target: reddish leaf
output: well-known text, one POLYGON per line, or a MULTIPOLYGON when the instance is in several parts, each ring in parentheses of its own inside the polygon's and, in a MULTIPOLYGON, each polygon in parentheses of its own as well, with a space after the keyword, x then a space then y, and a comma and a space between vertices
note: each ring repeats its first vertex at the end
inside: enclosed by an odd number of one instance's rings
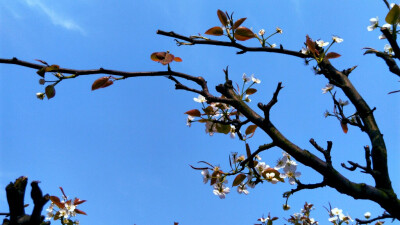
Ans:
POLYGON ((182 62, 182 59, 180 57, 176 57, 175 56, 174 61, 178 62, 182 62))
POLYGON ((111 77, 105 76, 100 78, 96 79, 92 85, 91 91, 96 90, 100 88, 103 88, 108 86, 112 84, 112 80, 111 83, 111 84, 108 82, 110 78, 111 77))
POLYGON ((167 53, 166 54, 164 59, 160 61, 161 64, 166 65, 173 61, 175 57, 174 56, 174 55, 167 53))
POLYGON ((75 210, 75 213, 86 215, 88 215, 83 211, 75 208, 74 212, 75 210))
POLYGON ((59 187, 65 199, 66 197, 67 199, 67 197, 62 187, 59 187))
POLYGON ((61 209, 65 207, 65 205, 61 203, 60 199, 56 196, 50 196, 50 200, 59 208, 61 209))
POLYGON ((209 106, 203 109, 203 111, 208 115, 215 115, 215 112, 212 106, 209 106))
POLYGON ((174 222, 174 225, 178 225, 179 223, 178 222, 174 222))
POLYGON ((166 52, 155 52, 151 54, 151 59, 154 61, 158 62, 163 59, 165 58, 166 52))
POLYGON ((210 185, 214 185, 217 181, 217 176, 219 172, 218 171, 214 171, 211 176, 211 178, 210 185))
POLYGON ((238 174, 234 180, 232 186, 233 187, 238 185, 242 183, 246 177, 246 175, 244 174, 238 174))
POLYGON ((36 59, 35 60, 39 62, 40 62, 45 65, 48 66, 48 63, 42 60, 36 59))
POLYGON ((85 200, 80 200, 79 198, 75 198, 74 201, 74 205, 78 205, 83 203, 87 201, 85 200))
POLYGON ((56 93, 55 90, 55 89, 53 85, 49 85, 45 88, 45 92, 48 99, 50 99, 54 97, 56 93))
POLYGON ((341 122, 341 126, 344 133, 347 133, 348 132, 348 128, 347 123, 346 123, 342 121, 341 122))
POLYGON ((245 131, 245 134, 248 135, 254 133, 257 127, 257 125, 249 125, 245 131))
POLYGON ((201 112, 200 111, 196 109, 191 109, 193 110, 190 110, 184 113, 185 114, 187 114, 194 117, 200 117, 201 116, 201 112))
POLYGON ((246 94, 249 95, 251 95, 257 92, 257 89, 251 88, 250 88, 246 90, 246 94))
POLYGON ((326 54, 325 58, 327 59, 331 59, 340 57, 341 55, 337 53, 333 52, 330 52, 326 54))
POLYGON ((223 29, 221 27, 215 26, 217 27, 213 27, 209 29, 205 32, 205 34, 210 35, 219 36, 223 35, 223 29))
POLYGON ((248 18, 241 18, 236 21, 235 22, 232 27, 232 29, 236 29, 248 18))
POLYGON ((245 41, 247 40, 255 37, 255 34, 249 29, 245 27, 240 27, 236 29, 234 35, 235 39, 241 41, 245 41))
POLYGON ((306 39, 306 44, 309 50, 317 56, 319 55, 318 49, 317 51, 315 47, 315 43, 307 34, 306 39))
POLYGON ((222 25, 226 27, 228 24, 228 20, 226 14, 222 11, 218 9, 217 14, 220 21, 222 25))

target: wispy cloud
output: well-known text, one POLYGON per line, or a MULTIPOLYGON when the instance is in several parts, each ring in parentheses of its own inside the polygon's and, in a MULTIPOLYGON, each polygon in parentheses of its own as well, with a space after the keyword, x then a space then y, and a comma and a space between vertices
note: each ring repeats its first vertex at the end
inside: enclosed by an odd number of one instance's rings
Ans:
POLYGON ((61 15, 52 9, 51 9, 47 6, 40 0, 25 0, 25 2, 29 7, 38 9, 46 15, 51 21, 54 25, 60 26, 66 29, 71 30, 78 31, 82 33, 84 35, 86 34, 85 30, 73 21, 72 19, 66 18, 61 15))

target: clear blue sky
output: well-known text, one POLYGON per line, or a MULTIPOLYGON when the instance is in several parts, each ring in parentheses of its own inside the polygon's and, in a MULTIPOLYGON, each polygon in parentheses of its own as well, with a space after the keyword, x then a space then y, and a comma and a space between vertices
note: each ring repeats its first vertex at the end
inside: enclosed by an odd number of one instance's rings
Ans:
MULTIPOLYGON (((376 204, 366 201, 356 201, 329 188, 295 194, 289 201, 292 209, 287 212, 282 210, 282 193, 293 188, 288 183, 273 185, 267 183, 250 190, 249 196, 239 195, 234 188, 225 200, 221 200, 212 193, 212 187, 203 184, 201 174, 188 166, 202 160, 228 167, 228 155, 232 152, 245 153, 243 142, 218 134, 211 137, 205 134, 203 125, 195 124, 188 129, 184 112, 199 106, 193 99, 195 94, 174 90, 174 83, 164 78, 140 78, 121 81, 110 87, 92 92, 90 88, 93 81, 102 75, 84 77, 65 81, 56 87, 58 93, 54 99, 39 101, 34 94, 44 91, 34 70, 11 65, 0 65, 0 212, 8 211, 3 187, 23 174, 31 180, 40 180, 43 192, 60 196, 58 187, 62 186, 69 196, 89 200, 80 206, 89 216, 78 216, 82 224, 120 224, 133 225, 172 224, 176 221, 183 225, 234 225, 253 224, 263 214, 281 217, 281 225, 291 213, 299 212, 305 201, 315 204, 314 218, 322 224, 328 224, 328 215, 323 206, 331 205, 342 209, 353 217, 361 217, 367 210, 376 216, 384 213, 376 204)), ((343 56, 332 61, 337 68, 344 69, 358 65, 350 78, 371 107, 377 107, 375 115, 388 147, 390 173, 395 190, 400 191, 399 158, 400 94, 386 95, 391 91, 400 89, 398 78, 391 74, 382 61, 373 56, 363 56, 363 47, 372 47, 382 51, 386 41, 378 39, 379 31, 368 32, 369 18, 377 16, 383 20, 387 12, 383 1, 347 0, 327 1, 318 0, 256 1, 161 1, 157 0, 145 1, 83 0, 79 1, 21 0, 2 0, 0 4, 0 58, 16 57, 30 62, 39 59, 68 68, 83 69, 105 68, 132 71, 159 71, 167 68, 149 59, 152 52, 169 50, 184 61, 171 65, 174 70, 205 77, 211 87, 224 81, 222 69, 229 65, 231 78, 240 83, 242 73, 255 74, 262 82, 250 105, 256 107, 256 102, 269 100, 278 82, 282 81, 285 87, 272 111, 271 119, 282 133, 303 148, 316 152, 308 142, 311 137, 322 144, 329 140, 333 141, 333 163, 343 174, 359 182, 373 182, 367 175, 340 169, 340 163, 351 160, 364 164, 363 146, 370 144, 365 134, 351 126, 347 134, 343 133, 337 120, 323 117, 324 110, 333 108, 331 97, 320 92, 327 82, 322 76, 315 76, 309 66, 299 59, 275 54, 250 53, 237 56, 234 49, 212 46, 176 46, 173 39, 156 35, 157 28, 185 35, 195 35, 220 24, 216 14, 217 9, 235 13, 236 18, 247 17, 244 25, 256 31, 262 28, 271 33, 278 26, 283 29, 283 34, 272 38, 271 42, 281 44, 287 49, 300 50, 307 34, 314 39, 330 41, 333 34, 344 38, 344 43, 334 45, 332 49, 343 56)), ((304 183, 320 182, 322 177, 304 166, 298 166, 304 183)), ((267 164, 274 165, 281 153, 280 149, 273 149, 260 155, 267 164)), ((259 130, 250 142, 252 149, 271 140, 259 130)), ((248 40, 245 45, 257 46, 257 40, 248 40)), ((339 91, 337 96, 346 99, 339 91)), ((28 194, 25 201, 31 202, 28 194)))

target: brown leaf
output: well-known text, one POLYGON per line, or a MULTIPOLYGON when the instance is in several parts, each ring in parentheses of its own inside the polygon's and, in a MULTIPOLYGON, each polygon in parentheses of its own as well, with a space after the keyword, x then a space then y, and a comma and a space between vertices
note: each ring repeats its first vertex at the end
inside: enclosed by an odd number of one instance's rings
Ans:
POLYGON ((184 113, 185 114, 187 114, 194 117, 200 117, 201 116, 201 112, 197 109, 194 109, 190 110, 184 113))
POLYGON ((75 198, 74 201, 74 205, 78 205, 83 203, 87 201, 86 200, 82 200, 78 198, 75 198))
POLYGON ((228 24, 228 20, 226 14, 222 11, 218 9, 217 14, 220 21, 222 25, 226 27, 228 24))
POLYGON ((45 93, 48 99, 50 99, 54 97, 56 93, 55 90, 54 86, 52 85, 48 85, 45 89, 45 93))
POLYGON ((244 174, 238 174, 235 178, 233 182, 232 187, 237 186, 243 182, 246 177, 246 175, 244 174))
POLYGON ((346 123, 342 121, 341 122, 341 126, 344 133, 347 133, 348 132, 348 128, 347 123, 346 123))
POLYGON ((175 57, 174 56, 174 55, 167 53, 166 54, 164 59, 160 61, 161 64, 166 65, 173 61, 175 57))
POLYGON ((109 84, 107 82, 109 81, 110 77, 106 76, 99 78, 93 82, 91 90, 93 91, 94 90, 98 90, 96 89, 102 88, 106 85, 108 86, 112 84, 113 83, 109 84))
POLYGON ((249 125, 245 131, 245 134, 248 135, 254 133, 256 129, 258 126, 256 125, 249 125))
POLYGON ((255 35, 249 28, 243 27, 238 27, 235 31, 234 35, 235 39, 241 41, 245 41, 247 40, 255 37, 255 35))
POLYGON ((249 95, 251 95, 257 92, 257 89, 251 88, 250 88, 246 90, 246 94, 249 95))
POLYGON ((86 215, 88 215, 83 211, 75 208, 74 212, 75 210, 75 213, 86 215))
POLYGON ((235 22, 232 27, 232 29, 236 29, 248 18, 241 18, 236 21, 235 22))
POLYGON ((223 29, 221 27, 215 26, 217 27, 213 27, 209 29, 205 32, 205 34, 210 35, 219 36, 223 35, 223 29))
POLYGON ((340 57, 341 55, 337 53, 333 52, 330 52, 326 54, 325 58, 327 59, 331 59, 340 57))
POLYGON ((312 40, 307 34, 306 37, 306 44, 309 50, 317 56, 319 55, 318 49, 317 51, 315 47, 315 42, 313 41, 312 40))
POLYGON ((61 203, 60 199, 56 196, 50 196, 50 200, 59 208, 61 209, 65 207, 65 205, 61 203))
POLYGON ((218 171, 214 171, 211 176, 211 178, 210 185, 214 185, 217 181, 217 176, 219 172, 218 171))

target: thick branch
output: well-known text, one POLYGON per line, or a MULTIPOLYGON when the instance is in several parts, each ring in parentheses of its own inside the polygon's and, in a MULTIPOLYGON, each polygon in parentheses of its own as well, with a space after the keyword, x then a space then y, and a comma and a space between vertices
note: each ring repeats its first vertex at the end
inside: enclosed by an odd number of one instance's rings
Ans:
POLYGON ((232 47, 242 50, 236 53, 238 54, 242 54, 248 52, 268 52, 277 53, 295 56, 301 58, 308 58, 310 57, 298 51, 294 51, 288 50, 281 48, 259 47, 247 47, 236 42, 228 42, 213 40, 196 39, 191 37, 184 36, 176 33, 172 31, 168 32, 160 30, 158 30, 157 33, 158 34, 166 36, 180 39, 188 42, 192 45, 199 44, 211 45, 220 46, 232 47))
POLYGON ((385 36, 392 48, 395 55, 394 57, 400 59, 400 49, 397 43, 392 34, 391 34, 389 29, 385 27, 383 27, 382 26, 381 31, 385 36))

